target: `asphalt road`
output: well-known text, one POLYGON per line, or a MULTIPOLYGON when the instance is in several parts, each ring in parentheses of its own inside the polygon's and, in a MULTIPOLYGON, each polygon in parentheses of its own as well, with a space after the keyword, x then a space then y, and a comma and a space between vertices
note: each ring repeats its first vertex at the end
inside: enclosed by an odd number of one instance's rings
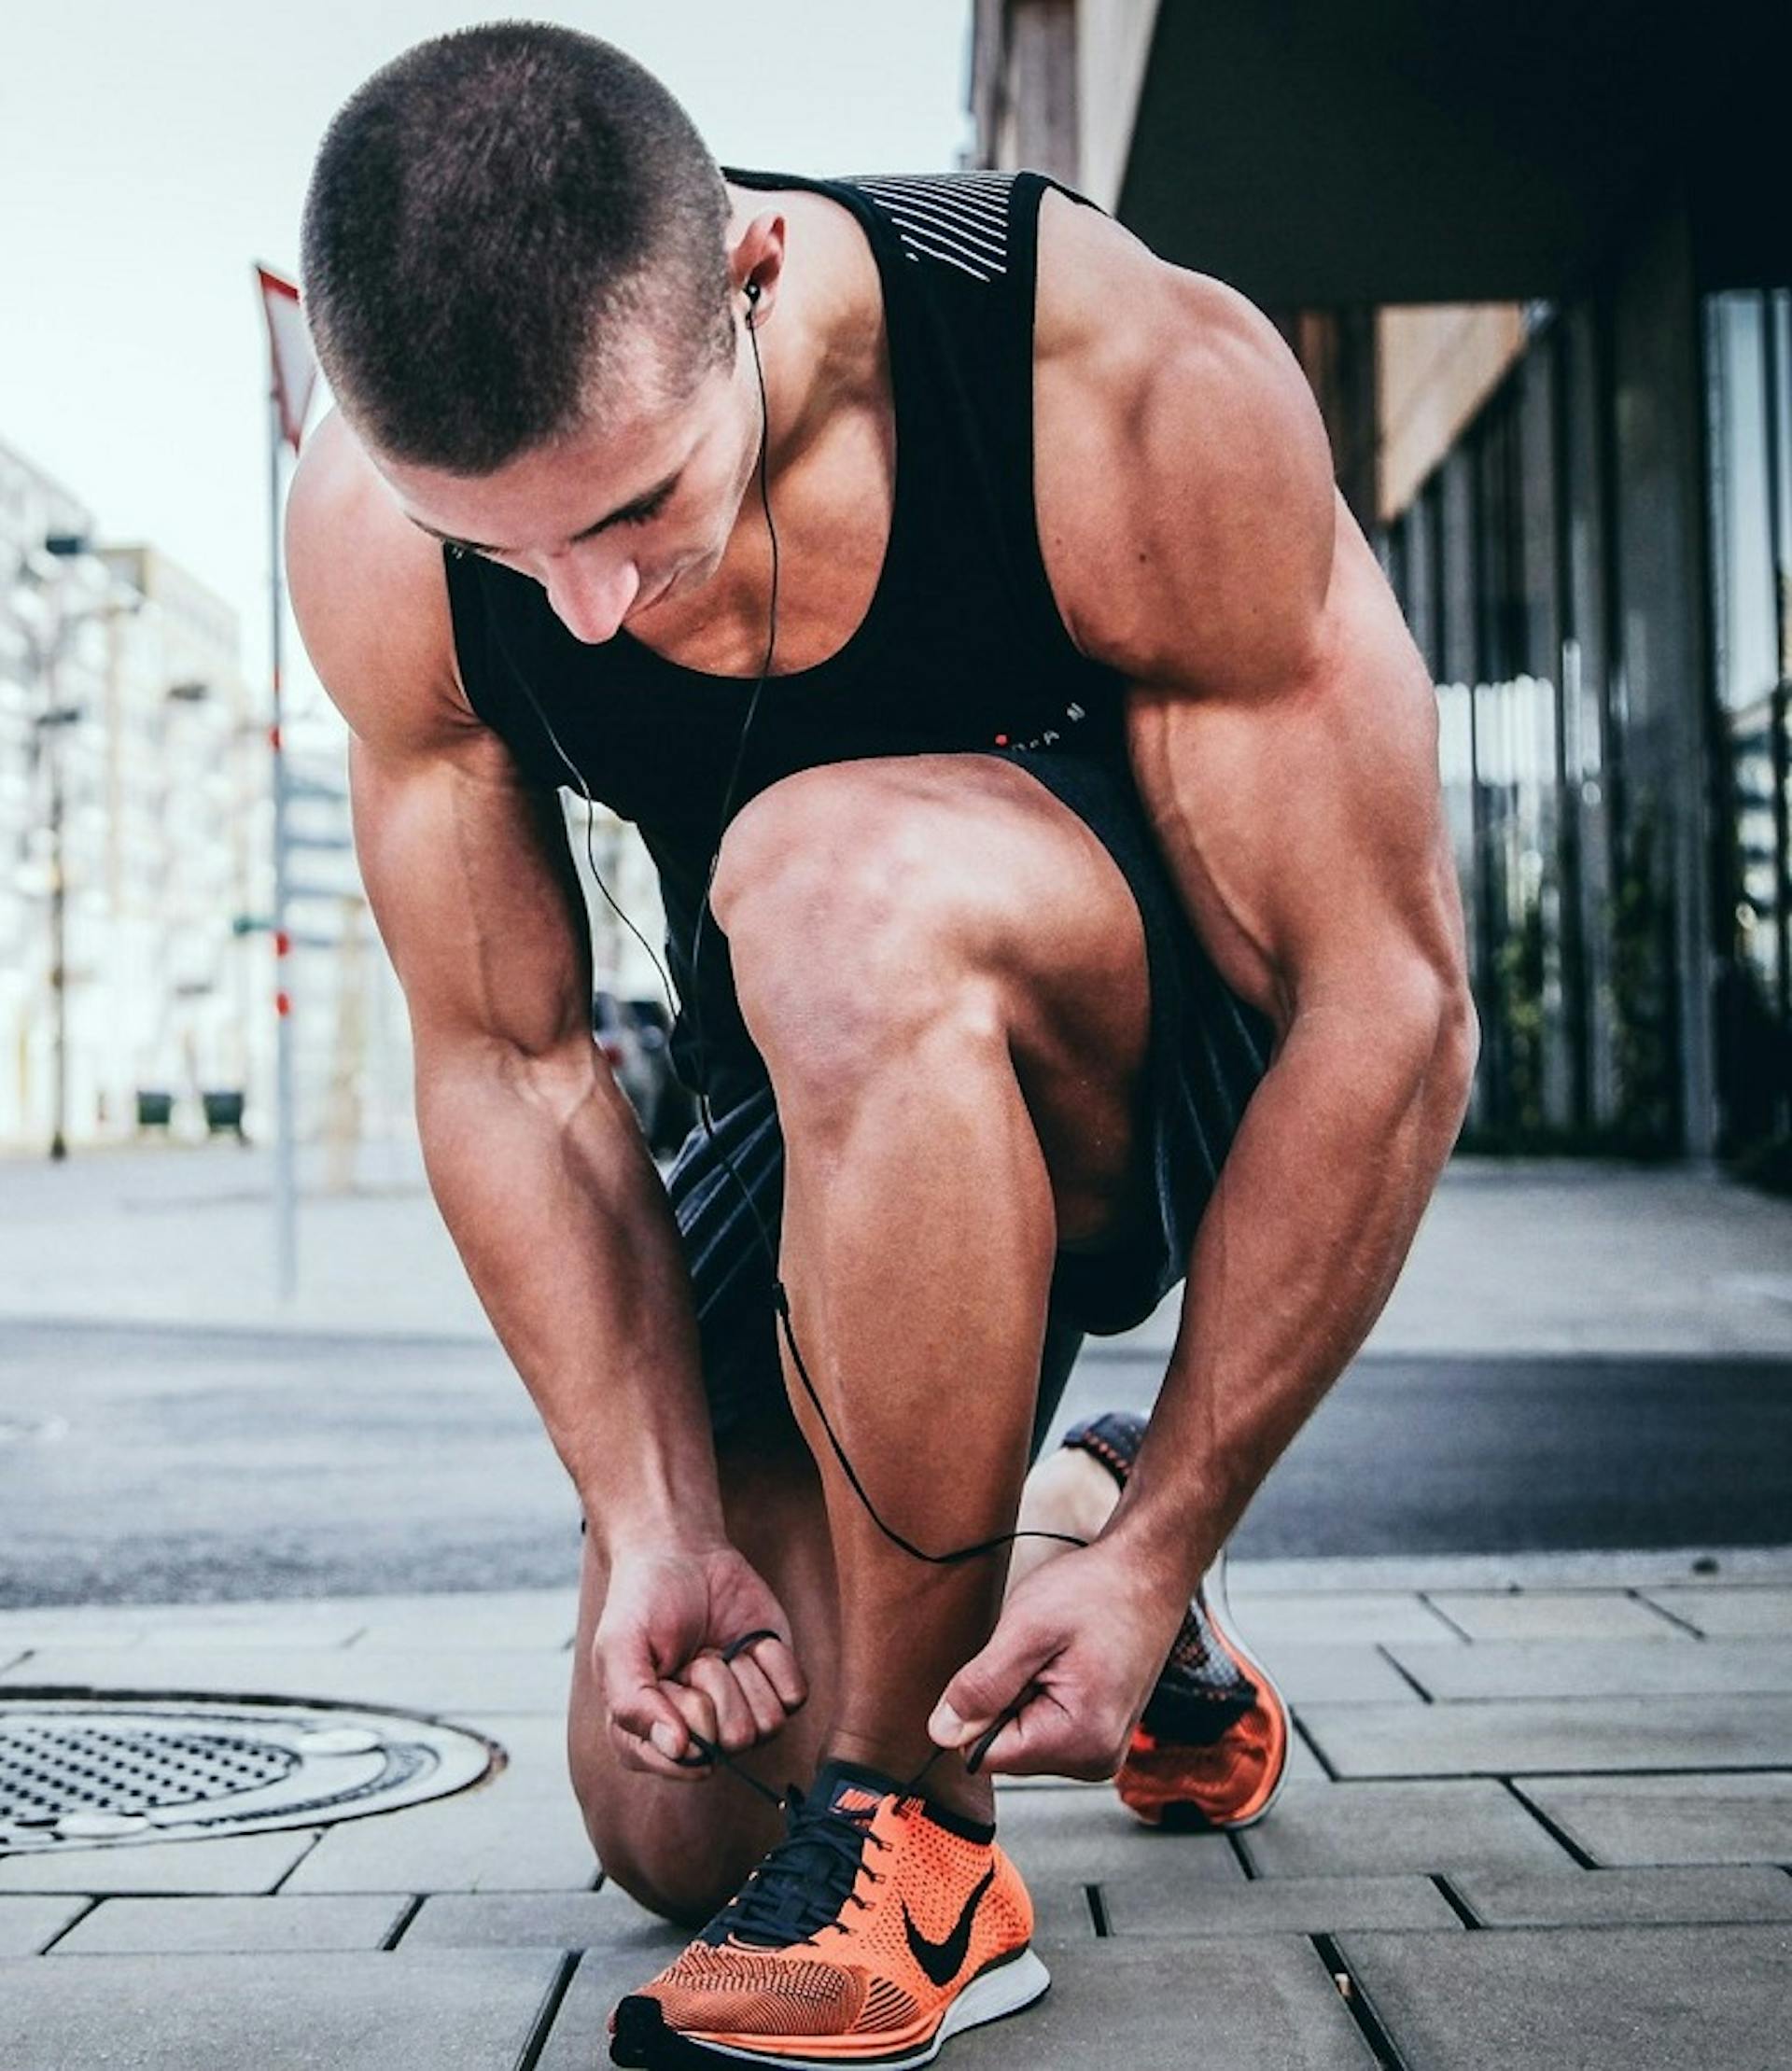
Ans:
MULTIPOLYGON (((7 1322, 0 1332, 0 1603, 151 1602, 568 1584, 578 1572, 577 1507, 521 1386, 496 1350, 459 1338, 301 1336, 228 1330, 7 1322)), ((1778 1545, 1792 1537, 1792 1362, 1742 1358, 1368 1358, 1348 1372, 1279 1464, 1231 1544, 1239 1557, 1778 1545)), ((1139 1354, 1099 1344, 1084 1356, 1063 1414, 1151 1400, 1159 1370, 1139 1354)))

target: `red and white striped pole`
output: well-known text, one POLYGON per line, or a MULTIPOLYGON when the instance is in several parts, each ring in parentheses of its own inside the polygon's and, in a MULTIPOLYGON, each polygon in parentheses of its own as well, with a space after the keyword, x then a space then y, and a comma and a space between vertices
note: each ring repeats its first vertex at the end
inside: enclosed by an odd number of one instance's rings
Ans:
POLYGON ((275 956, 276 1073, 276 1132, 274 1190, 275 1285, 280 1300, 291 1300, 297 1287, 297 1196, 291 952, 288 908, 287 786, 283 724, 284 595, 281 510, 282 451, 286 440, 277 381, 270 396, 271 722, 269 732, 272 774, 273 877, 273 932, 275 956))
POLYGON ((285 609, 282 541, 282 473, 284 450, 298 452, 317 370, 300 307, 299 288, 266 267, 256 268, 270 347, 269 534, 271 615, 271 751, 273 828, 273 914, 276 1033, 275 1282, 281 1300, 291 1299, 297 1286, 297 1194, 292 945, 288 916, 288 788, 283 726, 283 658, 285 609))

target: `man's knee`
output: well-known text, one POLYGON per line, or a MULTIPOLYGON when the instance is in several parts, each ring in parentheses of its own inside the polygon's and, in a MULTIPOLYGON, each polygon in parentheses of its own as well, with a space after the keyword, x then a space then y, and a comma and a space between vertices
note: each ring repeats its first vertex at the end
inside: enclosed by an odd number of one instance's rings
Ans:
POLYGON ((939 1040, 961 1060, 981 1040, 994 1055, 1005 1039, 1001 990, 987 946, 995 933, 987 893, 942 839, 942 815, 883 775, 856 775, 849 764, 799 773, 760 793, 731 824, 719 858, 711 904, 729 942, 742 1013, 778 1085, 780 1102, 805 1099, 819 1110, 867 1083, 880 1062, 895 1056, 919 1062, 920 1050, 939 1040))
POLYGON ((665 1847, 635 1850, 619 1841, 599 1848, 598 1858, 608 1882, 613 1882, 646 1910, 682 1927, 698 1928, 707 1923, 735 1895, 763 1851, 750 1854, 743 1849, 732 1861, 702 1860, 665 1847))
POLYGON ((712 1791, 721 1778, 698 1785, 668 1785, 634 1772, 625 1772, 587 1746, 575 1729, 568 1742, 570 1779, 588 1836, 604 1875, 646 1909, 680 1925, 701 1925, 735 1893, 767 1845, 765 1833, 747 1830, 753 1823, 717 1817, 712 1791))

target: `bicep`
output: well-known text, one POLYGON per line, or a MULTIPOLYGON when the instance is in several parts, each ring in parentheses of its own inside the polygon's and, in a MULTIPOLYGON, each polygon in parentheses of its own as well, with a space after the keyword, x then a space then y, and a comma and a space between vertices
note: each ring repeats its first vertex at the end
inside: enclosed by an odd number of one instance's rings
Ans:
POLYGON ((404 990, 420 1050, 431 1042, 490 1040, 536 1058, 589 1038, 591 969, 587 925, 556 797, 524 784, 497 738, 475 735, 448 750, 401 756, 357 739, 351 744, 350 771, 357 849, 371 904, 404 990))
POLYGON ((294 609, 312 663, 351 730, 350 770, 357 850, 370 902, 407 997, 419 1046, 450 1039, 492 1040, 535 1056, 590 1039, 589 933, 556 797, 525 784, 503 741, 471 717, 458 682, 440 550, 404 520, 338 419, 327 421, 310 440, 287 504, 287 561, 294 609))
POLYGON ((1139 683, 1128 695, 1128 741, 1139 791, 1194 923, 1228 983, 1285 1031, 1295 1015, 1337 1001, 1422 1014, 1433 987, 1459 987, 1463 958, 1462 911, 1438 795, 1435 697, 1392 593, 1353 520, 1339 510, 1331 581, 1304 652, 1279 682, 1232 690, 1224 668, 1210 665, 1201 682, 1139 683))

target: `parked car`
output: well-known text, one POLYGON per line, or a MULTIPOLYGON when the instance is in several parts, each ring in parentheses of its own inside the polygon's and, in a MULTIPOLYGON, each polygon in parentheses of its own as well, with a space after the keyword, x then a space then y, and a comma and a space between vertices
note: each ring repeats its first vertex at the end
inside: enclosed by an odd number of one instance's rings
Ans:
POLYGON ((651 1147, 657 1155, 675 1155, 696 1119, 695 1100, 673 1070, 670 1046, 671 1022, 664 1001, 651 999, 626 1001, 645 1053, 652 1065, 657 1080, 657 1091, 651 1120, 645 1124, 651 1147))
POLYGON ((676 1152, 695 1117, 693 1099, 673 1072, 670 1056, 670 1024, 663 1004, 651 1000, 622 1001, 601 989, 594 994, 593 1032, 638 1118, 651 1150, 657 1156, 672 1155, 676 1152))

